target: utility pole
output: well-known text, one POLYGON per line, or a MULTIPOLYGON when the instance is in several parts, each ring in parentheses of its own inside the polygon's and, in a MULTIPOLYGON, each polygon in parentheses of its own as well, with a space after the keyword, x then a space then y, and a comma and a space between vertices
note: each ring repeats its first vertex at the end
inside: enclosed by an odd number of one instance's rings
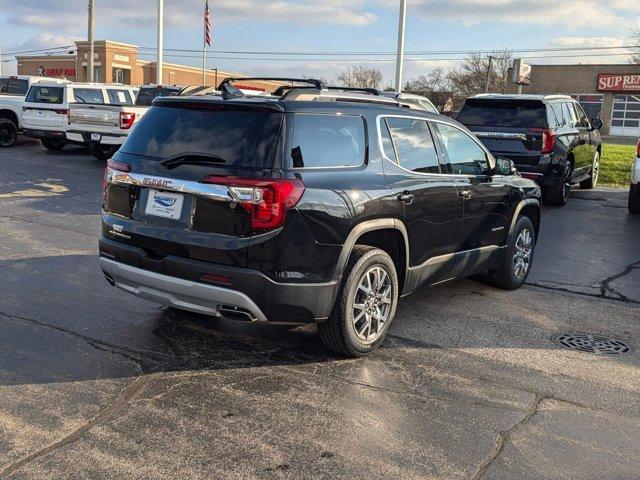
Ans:
POLYGON ((398 31, 397 57, 396 62, 395 90, 400 93, 402 89, 402 80, 404 56, 405 27, 406 25, 406 0, 400 0, 399 24, 398 31))
POLYGON ((489 93, 491 76, 492 70, 492 62, 494 57, 491 55, 489 55, 488 60, 488 64, 486 80, 485 93, 489 93))
POLYGON ((89 0, 88 7, 88 35, 89 51, 87 59, 87 82, 94 82, 94 14, 95 0, 89 0))
POLYGON ((2 45, 0 41, 0 76, 2 73, 2 45))
POLYGON ((157 51, 156 74, 156 84, 161 85, 163 82, 163 0, 158 0, 157 29, 157 51))

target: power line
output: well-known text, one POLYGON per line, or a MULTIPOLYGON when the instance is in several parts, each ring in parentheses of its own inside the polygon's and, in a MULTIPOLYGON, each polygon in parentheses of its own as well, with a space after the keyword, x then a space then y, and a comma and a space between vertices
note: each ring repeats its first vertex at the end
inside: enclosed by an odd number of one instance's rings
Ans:
POLYGON ((38 53, 64 49, 75 48, 75 45, 66 45, 68 46, 53 47, 44 49, 30 50, 20 51, 8 52, 4 52, 3 51, 2 56, 6 56, 22 54, 29 53, 38 53))

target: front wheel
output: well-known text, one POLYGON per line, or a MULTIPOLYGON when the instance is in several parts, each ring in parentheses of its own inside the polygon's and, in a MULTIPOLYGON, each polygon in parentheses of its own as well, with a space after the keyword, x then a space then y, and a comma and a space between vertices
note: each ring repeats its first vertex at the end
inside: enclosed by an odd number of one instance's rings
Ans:
POLYGON ((591 189, 596 187, 597 185, 600 166, 600 156, 599 152, 596 152, 592 163, 592 167, 591 171, 590 176, 587 180, 580 182, 580 189, 591 189))
POLYGON ((321 339, 326 347, 335 352, 346 356, 359 357, 370 353, 377 349, 383 341, 394 317, 398 300, 398 280, 395 266, 389 255, 381 249, 368 246, 356 245, 350 257, 333 310, 328 320, 318 324, 318 331, 321 339))
POLYGON ((66 144, 66 140, 62 139, 48 138, 44 138, 40 140, 42 144, 46 149, 53 151, 59 151, 63 149, 66 144))
POLYGON ((18 131, 17 126, 13 121, 7 118, 0 118, 0 147, 10 147, 14 145, 17 140, 18 131))
POLYGON ((531 221, 528 217, 520 217, 517 222, 515 227, 509 238, 506 256, 499 268, 489 271, 489 280, 497 287, 508 290, 514 290, 520 288, 525 282, 528 276, 533 258, 536 241, 536 235, 534 227, 531 221))
POLYGON ((636 214, 640 214, 640 188, 636 185, 632 185, 630 188, 628 202, 628 209, 630 213, 636 214))

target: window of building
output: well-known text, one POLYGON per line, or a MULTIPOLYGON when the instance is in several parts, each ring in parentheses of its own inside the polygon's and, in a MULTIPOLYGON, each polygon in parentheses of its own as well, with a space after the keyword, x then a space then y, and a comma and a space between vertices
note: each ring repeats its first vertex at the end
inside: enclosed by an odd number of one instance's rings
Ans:
POLYGON ((640 136, 640 95, 615 94, 614 97, 613 109, 612 114, 611 129, 610 133, 613 135, 634 136, 640 136))
POLYGON ((584 110, 586 114, 589 119, 601 118, 603 98, 603 94, 572 94, 571 96, 578 101, 584 110))
POLYGON ((440 168, 436 151, 433 139, 426 120, 406 118, 395 118, 391 117, 386 120, 400 165, 405 169, 421 173, 440 173, 440 168))
POLYGON ((476 141, 472 139, 469 135, 460 129, 447 124, 438 123, 436 126, 442 143, 445 149, 447 157, 452 169, 452 173, 466 175, 483 175, 487 173, 489 166, 487 156, 485 152, 476 141))
POLYGON ((341 167, 358 166, 364 164, 366 147, 364 121, 360 116, 309 114, 296 114, 294 122, 291 155, 294 168, 315 167, 341 167))

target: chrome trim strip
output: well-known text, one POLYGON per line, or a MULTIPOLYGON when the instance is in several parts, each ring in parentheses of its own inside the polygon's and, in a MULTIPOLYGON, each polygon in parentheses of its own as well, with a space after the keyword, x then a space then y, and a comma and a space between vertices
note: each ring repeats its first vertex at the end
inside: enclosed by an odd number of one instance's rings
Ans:
POLYGON ((197 182, 137 173, 123 172, 108 168, 107 171, 107 180, 109 183, 125 185, 132 185, 161 190, 192 194, 207 197, 216 200, 226 202, 240 202, 227 187, 223 185, 201 183, 197 182))
POLYGON ((108 275, 117 287, 133 295, 158 303, 202 314, 220 316, 220 309, 226 306, 238 307, 247 310, 257 321, 267 321, 266 317, 259 307, 244 293, 234 290, 200 283, 156 273, 134 267, 101 257, 100 264, 103 272, 108 275))
POLYGON ((472 131, 476 137, 480 138, 503 139, 510 139, 526 141, 527 139, 526 135, 520 133, 514 132, 484 132, 472 131))

